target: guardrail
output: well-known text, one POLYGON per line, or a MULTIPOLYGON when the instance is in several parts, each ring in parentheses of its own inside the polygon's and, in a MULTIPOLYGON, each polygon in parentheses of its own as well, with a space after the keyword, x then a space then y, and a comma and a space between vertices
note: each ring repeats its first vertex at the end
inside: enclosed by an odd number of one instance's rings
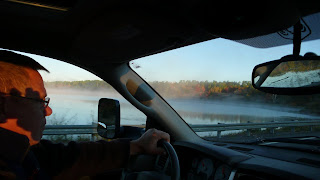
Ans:
POLYGON ((47 125, 45 126, 44 135, 62 135, 79 134, 97 134, 97 125, 95 124, 91 124, 93 125, 47 125))
MULTIPOLYGON (((190 125, 195 132, 217 132, 217 138, 221 138, 221 131, 238 130, 246 130, 248 136, 252 135, 251 134, 251 130, 255 129, 259 129, 266 128, 270 129, 270 133, 273 134, 275 133, 275 129, 281 127, 291 127, 291 132, 295 133, 295 127, 308 126, 312 132, 314 126, 320 126, 320 120, 311 120, 307 121, 293 121, 273 122, 257 123, 253 123, 247 122, 249 123, 229 124, 214 124, 212 125, 208 124, 204 124, 190 125)), ((46 125, 43 135, 62 135, 83 134, 91 134, 93 138, 93 136, 97 134, 97 124, 90 125, 46 125)))
POLYGON ((221 139, 221 133, 222 131, 235 130, 245 130, 247 131, 247 135, 250 136, 251 134, 251 130, 255 129, 259 129, 266 128, 270 129, 270 133, 273 134, 275 133, 275 129, 281 127, 291 127, 291 132, 294 133, 295 131, 295 127, 309 126, 311 128, 308 130, 313 131, 313 126, 320 126, 320 120, 311 120, 307 121, 289 121, 275 122, 255 123, 247 122, 249 123, 228 124, 224 124, 204 125, 205 124, 190 125, 196 133, 197 132, 209 132, 216 131, 217 133, 217 137, 221 139))
POLYGON ((44 130, 43 135, 75 135, 86 134, 91 135, 91 139, 92 141, 96 139, 95 136, 97 134, 97 124, 93 124, 91 125, 46 125, 44 130))

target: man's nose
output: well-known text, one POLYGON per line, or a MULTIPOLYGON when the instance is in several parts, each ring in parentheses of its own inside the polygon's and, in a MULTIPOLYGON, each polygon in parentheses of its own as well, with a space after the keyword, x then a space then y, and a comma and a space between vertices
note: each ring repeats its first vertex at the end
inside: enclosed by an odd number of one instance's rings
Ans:
POLYGON ((50 116, 52 114, 52 110, 48 105, 45 109, 45 116, 50 116))

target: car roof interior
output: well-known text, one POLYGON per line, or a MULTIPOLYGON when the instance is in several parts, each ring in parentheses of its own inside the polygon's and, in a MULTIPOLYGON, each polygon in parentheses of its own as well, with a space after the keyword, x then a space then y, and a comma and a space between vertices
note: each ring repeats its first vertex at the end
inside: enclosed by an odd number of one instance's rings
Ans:
POLYGON ((298 22, 299 18, 320 11, 319 3, 315 1, 303 4, 301 2, 285 1, 244 2, 240 1, 235 2, 223 1, 196 1, 192 0, 184 1, 147 1, 143 0, 127 1, 72 0, 6 0, 0 2, 0 17, 2 25, 0 31, 2 35, 0 44, 1 48, 36 54, 61 60, 90 70, 91 64, 122 63, 135 59, 162 52, 221 37, 228 39, 235 40, 251 38, 275 32, 289 27, 298 22))

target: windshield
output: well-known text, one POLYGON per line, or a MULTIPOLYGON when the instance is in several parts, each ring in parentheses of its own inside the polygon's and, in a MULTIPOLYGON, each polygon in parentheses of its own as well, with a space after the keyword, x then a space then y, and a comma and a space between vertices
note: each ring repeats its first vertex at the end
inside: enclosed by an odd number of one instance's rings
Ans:
MULTIPOLYGON (((314 132, 319 130, 320 108, 320 95, 293 96, 275 95, 265 93, 255 90, 251 84, 251 74, 255 65, 268 61, 279 59, 284 56, 292 53, 292 45, 288 45, 269 48, 255 48, 232 41, 220 38, 194 45, 146 57, 135 60, 130 62, 130 67, 149 83, 179 114, 194 130, 200 136, 210 139, 223 138, 235 138, 240 137, 245 139, 269 136, 279 136, 283 134, 295 136, 297 133, 314 132), (301 124, 301 122, 311 122, 311 124, 301 124), (276 124, 281 124, 278 128, 276 124)), ((313 52, 320 55, 320 40, 301 43, 301 56, 308 52, 313 52)))

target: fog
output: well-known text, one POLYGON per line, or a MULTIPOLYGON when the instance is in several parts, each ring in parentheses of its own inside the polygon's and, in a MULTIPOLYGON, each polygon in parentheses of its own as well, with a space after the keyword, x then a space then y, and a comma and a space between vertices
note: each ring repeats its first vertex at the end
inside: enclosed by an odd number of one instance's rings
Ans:
POLYGON ((48 95, 52 94, 57 95, 78 95, 95 96, 108 97, 123 98, 118 92, 112 89, 104 90, 94 90, 96 91, 81 89, 63 88, 46 88, 47 92, 48 95))
POLYGON ((82 124, 89 125, 87 124, 97 123, 98 103, 100 98, 107 98, 119 100, 121 109, 121 114, 122 124, 144 124, 146 118, 144 114, 138 110, 121 96, 120 94, 113 90, 105 91, 92 91, 84 90, 53 88, 48 88, 47 93, 50 98, 50 106, 53 110, 53 114, 47 118, 47 124, 59 125, 68 124, 82 124))
POLYGON ((300 114, 300 108, 295 108, 276 105, 265 105, 257 103, 253 103, 240 101, 236 101, 206 100, 176 100, 168 101, 177 111, 184 119, 187 123, 192 124, 199 124, 236 123, 243 123, 252 122, 257 123, 264 122, 279 121, 298 120, 315 119, 319 119, 319 116, 315 116, 307 114, 300 114))
MULTIPOLYGON (((233 99, 221 100, 183 99, 169 99, 168 102, 184 119, 188 124, 206 124, 231 123, 262 122, 296 120, 314 119, 320 117, 311 115, 298 113, 301 109, 276 105, 266 105, 258 103, 252 103, 239 100, 231 100, 233 99)), ((97 118, 98 102, 100 98, 110 98, 119 100, 121 109, 121 124, 131 125, 134 124, 138 125, 145 124, 146 116, 123 98, 120 94, 114 91, 87 91, 83 90, 55 89, 50 88, 46 90, 50 99, 50 106, 53 110, 53 114, 47 118, 47 124, 91 124, 97 122, 97 118)))

